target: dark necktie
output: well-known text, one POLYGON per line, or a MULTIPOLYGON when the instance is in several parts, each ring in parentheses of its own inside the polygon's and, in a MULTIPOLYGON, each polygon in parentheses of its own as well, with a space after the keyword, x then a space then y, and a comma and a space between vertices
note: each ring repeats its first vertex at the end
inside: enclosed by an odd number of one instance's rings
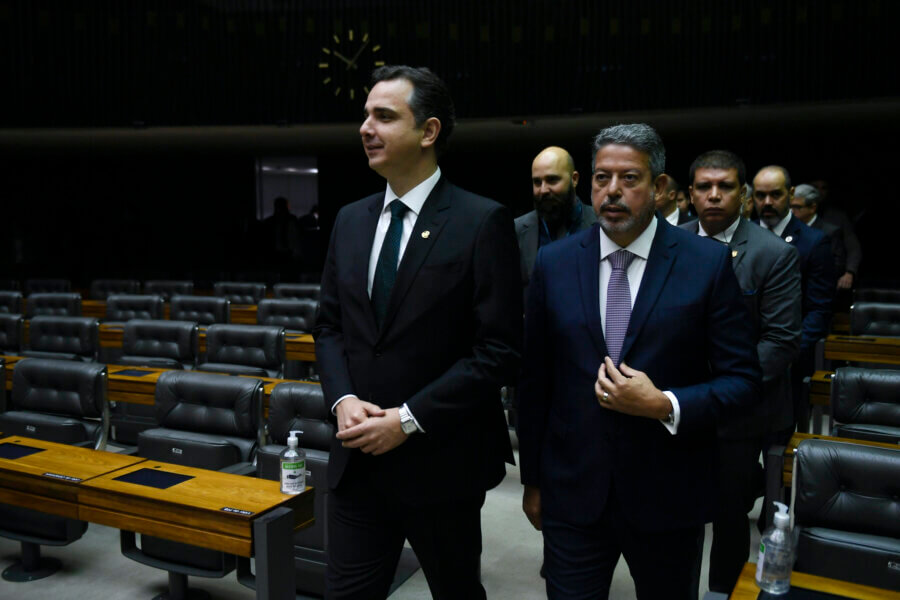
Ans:
POLYGON ((621 249, 608 256, 612 269, 607 289, 605 339, 608 353, 614 365, 619 366, 620 362, 620 354, 630 319, 631 309, 631 295, 627 273, 627 269, 635 255, 625 249, 621 249))
POLYGON ((371 300, 378 328, 380 329, 386 315, 388 303, 392 289, 396 280, 403 226, 403 218, 408 208, 401 200, 395 199, 389 205, 391 212, 391 220, 382 245, 375 271, 371 296, 371 300))

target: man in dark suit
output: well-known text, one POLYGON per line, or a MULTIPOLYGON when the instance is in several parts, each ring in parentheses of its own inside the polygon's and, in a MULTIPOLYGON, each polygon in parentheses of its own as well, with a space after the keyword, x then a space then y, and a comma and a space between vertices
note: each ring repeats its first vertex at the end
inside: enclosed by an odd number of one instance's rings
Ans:
POLYGON ((485 598, 478 574, 481 549, 480 511, 487 490, 500 483, 512 454, 499 394, 501 384, 512 380, 519 367, 522 313, 516 241, 511 215, 500 205, 451 185, 441 174, 436 157, 453 128, 454 110, 445 84, 427 69, 392 66, 375 70, 360 132, 370 167, 387 180, 386 190, 344 207, 336 217, 323 276, 319 312, 315 329, 317 362, 328 408, 336 414, 338 433, 332 445, 329 465, 327 598, 385 598, 405 539, 409 539, 435 598, 485 598))
POLYGON ((685 223, 690 222, 692 218, 687 211, 682 211, 678 205, 677 200, 677 195, 680 187, 676 180, 669 175, 666 187, 662 193, 656 195, 655 202, 658 215, 666 220, 673 225, 681 225, 685 223))
MULTIPOLYGON (((790 205, 794 189, 791 184, 790 175, 784 167, 773 165, 762 168, 753 179, 753 197, 761 225, 798 249, 800 263, 802 296, 802 331, 799 356, 792 366, 792 392, 795 422, 809 414, 807 400, 802 393, 802 380, 814 372, 814 353, 817 342, 828 334, 835 283, 830 241, 823 233, 804 224, 791 213, 790 205)), ((773 434, 771 442, 781 444, 788 442, 794 426, 773 434)))
MULTIPOLYGON (((794 216, 813 228, 822 231, 830 240, 834 262, 834 274, 844 274, 848 272, 847 261, 847 251, 842 230, 838 226, 819 217, 818 210, 820 194, 816 188, 808 184, 800 184, 795 188, 790 207, 794 216)), ((850 271, 851 277, 855 276, 855 272, 850 271)))
POLYGON ((520 382, 520 453, 524 511, 534 526, 543 532, 548 597, 555 598, 606 598, 619 555, 625 555, 639 598, 693 598, 697 592, 693 567, 702 549, 703 524, 713 518, 715 501, 715 426, 721 415, 748 409, 759 399, 759 366, 752 340, 752 328, 726 248, 698 238, 655 217, 654 196, 665 188, 665 150, 658 134, 644 123, 606 128, 595 139, 591 198, 599 225, 539 250, 528 294, 523 372, 520 382))
POLYGON ((596 215, 582 203, 575 193, 580 174, 574 169, 574 161, 567 151, 559 147, 548 147, 538 154, 532 165, 532 178, 534 210, 515 219, 515 227, 520 251, 522 283, 527 294, 527 286, 538 250, 542 246, 587 228, 596 222, 596 215))
POLYGON ((793 426, 793 412, 789 366, 798 354, 801 329, 801 288, 797 249, 741 217, 746 172, 743 160, 729 151, 715 150, 700 155, 692 164, 689 173, 691 199, 700 218, 682 226, 685 230, 729 246, 732 264, 753 324, 754 340, 763 378, 761 401, 746 415, 720 421, 718 427, 719 485, 709 567, 709 590, 730 595, 750 552, 749 512, 762 485, 762 471, 759 460, 766 434, 793 426))

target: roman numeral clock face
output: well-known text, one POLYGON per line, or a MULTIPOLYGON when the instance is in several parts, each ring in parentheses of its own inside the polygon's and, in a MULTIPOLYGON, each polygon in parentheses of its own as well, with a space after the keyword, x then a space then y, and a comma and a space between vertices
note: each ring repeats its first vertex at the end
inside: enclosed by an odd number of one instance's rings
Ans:
POLYGON ((333 34, 327 45, 322 47, 318 67, 322 75, 320 83, 336 97, 349 101, 365 99, 369 91, 367 84, 372 70, 385 64, 381 58, 381 45, 372 42, 368 33, 358 34, 351 29, 343 35, 333 34))

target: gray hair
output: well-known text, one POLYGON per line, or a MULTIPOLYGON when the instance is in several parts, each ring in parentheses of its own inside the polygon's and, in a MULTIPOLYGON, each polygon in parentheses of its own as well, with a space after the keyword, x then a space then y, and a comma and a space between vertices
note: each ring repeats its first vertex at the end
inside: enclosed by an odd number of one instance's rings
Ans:
POLYGON ((614 144, 629 146, 648 155, 652 179, 654 180, 665 171, 665 148, 659 134, 650 126, 643 123, 634 123, 630 124, 620 124, 603 129, 593 140, 592 164, 595 163, 597 152, 607 145, 614 144))
POLYGON ((809 184, 804 183, 797 186, 794 192, 794 197, 803 198, 805 206, 809 206, 813 204, 818 204, 820 199, 820 194, 816 188, 809 184))

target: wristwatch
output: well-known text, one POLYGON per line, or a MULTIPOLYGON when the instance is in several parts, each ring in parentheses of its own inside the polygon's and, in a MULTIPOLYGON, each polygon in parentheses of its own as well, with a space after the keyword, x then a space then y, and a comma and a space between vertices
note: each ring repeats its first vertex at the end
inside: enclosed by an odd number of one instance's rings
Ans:
POLYGON ((401 428, 404 433, 408 435, 417 431, 418 429, 406 404, 399 407, 399 412, 401 428))

